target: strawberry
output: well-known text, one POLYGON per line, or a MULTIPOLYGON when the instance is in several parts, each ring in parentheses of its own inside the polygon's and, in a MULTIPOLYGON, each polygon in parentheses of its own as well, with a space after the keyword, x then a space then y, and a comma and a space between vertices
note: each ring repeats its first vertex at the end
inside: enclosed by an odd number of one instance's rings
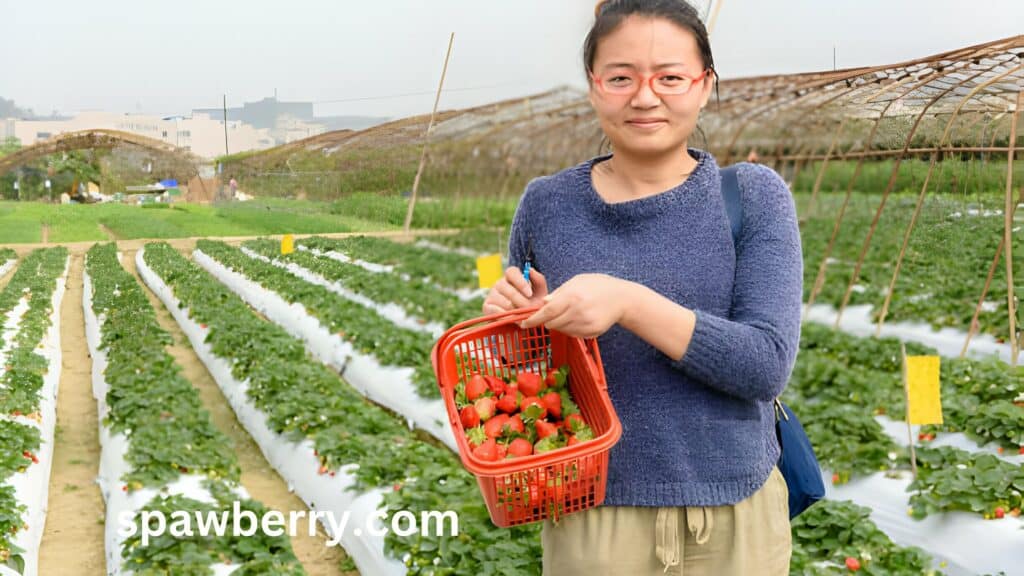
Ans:
POLYGON ((535 396, 528 396, 521 401, 520 408, 523 419, 528 422, 544 418, 547 414, 547 409, 540 399, 535 396))
POLYGON ((476 406, 465 406, 460 412, 460 417, 461 423, 464 429, 474 428, 480 424, 480 416, 475 407, 476 406))
POLYGON ((518 409, 520 397, 518 392, 513 390, 512 392, 508 391, 497 401, 496 408, 500 411, 509 414, 515 413, 518 409))
POLYGON ((1019 450, 1019 454, 1022 455, 1024 455, 1024 446, 1020 446, 1019 450))
POLYGON ((587 426, 581 415, 577 414, 567 415, 563 423, 563 426, 566 432, 573 434, 587 426))
POLYGON ((488 438, 484 429, 482 426, 477 426, 467 431, 466 437, 468 442, 471 447, 475 448, 484 443, 488 438))
POLYGON ((498 453, 497 452, 497 444, 493 438, 489 438, 484 442, 472 450, 473 455, 477 458, 486 461, 493 461, 497 460, 498 453))
POLYGON ((509 420, 509 416, 506 414, 499 414, 488 420, 484 425, 484 430, 488 438, 498 438, 502 433, 502 429, 509 420))
POLYGON ((545 420, 537 420, 535 424, 537 432, 538 439, 543 439, 553 435, 557 435, 558 431, 558 427, 554 424, 550 423, 545 420))
POLYGON ((517 414, 508 419, 507 425, 510 431, 516 433, 521 434, 525 434, 525 426, 523 421, 521 415, 517 414))
POLYGON ((322 475, 327 473, 328 469, 326 465, 321 465, 318 470, 318 474, 322 475))
POLYGON ((526 396, 537 396, 543 388, 543 384, 540 375, 532 372, 519 372, 517 375, 517 383, 519 391, 523 393, 526 396))
POLYGON ((490 397, 481 397, 475 401, 474 406, 479 416, 481 421, 486 421, 494 416, 496 403, 494 399, 490 397))
POLYGON ((497 454, 497 459, 502 460, 506 458, 508 453, 508 446, 502 443, 498 443, 496 448, 497 454))
POLYGON ((541 397, 541 400, 547 409, 549 415, 550 415, 557 419, 561 418, 561 395, 555 391, 549 391, 541 397))
POLYGON ((570 436, 567 441, 567 446, 572 446, 577 444, 581 441, 575 436, 570 436))
POLYGON ((506 383, 501 378, 490 375, 484 376, 488 389, 493 393, 495 397, 498 397, 505 393, 506 389, 506 383))
POLYGON ((835 485, 840 483, 840 476, 837 472, 832 475, 832 483, 835 485))
POLYGON ((1004 518, 1005 514, 1005 510, 1001 507, 997 507, 994 511, 994 515, 996 519, 1000 519, 1004 518))
POLYGON ((508 445, 508 454, 512 457, 521 457, 531 455, 533 452, 533 446, 526 438, 516 438, 508 445))
POLYGON ((860 563, 858 559, 854 557, 847 557, 845 560, 845 564, 848 569, 854 572, 858 571, 861 567, 860 563))
POLYGON ((488 390, 487 381, 481 374, 473 374, 468 381, 466 385, 466 397, 471 403, 479 398, 488 390))
POLYGON ((544 380, 545 385, 549 388, 553 388, 557 386, 557 380, 555 372, 548 372, 544 380))

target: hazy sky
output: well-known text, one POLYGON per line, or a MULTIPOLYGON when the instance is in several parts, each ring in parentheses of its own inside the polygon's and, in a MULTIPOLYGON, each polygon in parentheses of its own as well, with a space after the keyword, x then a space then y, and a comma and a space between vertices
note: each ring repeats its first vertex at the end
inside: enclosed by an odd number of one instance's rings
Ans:
MULTIPOLYGON (((291 0, 287 2, 216 0, 98 0, 94 1, 0 0, 0 95, 41 113, 73 113, 80 110, 137 111, 161 115, 186 114, 193 108, 219 106, 225 92, 230 107, 277 93, 282 100, 315 101, 317 115, 352 114, 400 117, 430 111, 450 31, 456 39, 441 108, 457 108, 538 92, 563 84, 583 85, 580 58, 582 41, 593 18, 594 0, 291 0)), ((832 69, 834 44, 838 45, 838 67, 889 63, 1024 33, 1024 0, 718 0, 723 2, 711 43, 721 77, 832 69)))

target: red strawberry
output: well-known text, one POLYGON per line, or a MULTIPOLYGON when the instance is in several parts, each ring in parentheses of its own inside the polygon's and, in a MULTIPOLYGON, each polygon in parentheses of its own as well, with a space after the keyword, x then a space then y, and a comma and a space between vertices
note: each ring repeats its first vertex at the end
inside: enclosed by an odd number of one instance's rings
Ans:
POLYGON ((525 434, 525 426, 523 421, 521 415, 517 414, 510 418, 507 423, 508 426, 511 431, 516 433, 525 434))
POLYGON ((480 397, 488 390, 487 381, 481 374, 473 374, 468 381, 466 385, 466 397, 471 403, 480 397))
POLYGON ((506 458, 508 453, 508 446, 502 443, 498 443, 496 448, 497 454, 497 459, 502 460, 506 458))
POLYGON ((567 446, 572 446, 577 444, 580 442, 579 439, 574 436, 570 436, 567 441, 567 446))
POLYGON ((508 454, 512 457, 521 457, 531 455, 533 452, 533 447, 529 440, 520 437, 513 440, 508 447, 508 454))
POLYGON ((494 416, 496 403, 494 399, 490 397, 481 397, 476 400, 474 406, 479 415, 481 421, 486 421, 494 416))
POLYGON ((506 392, 506 383, 500 378, 490 375, 486 375, 485 378, 488 388, 494 395, 496 397, 500 396, 506 392))
POLYGON ((540 399, 534 396, 528 396, 522 400, 520 407, 524 420, 525 421, 538 420, 544 418, 547 414, 547 409, 540 399))
POLYGON ((318 470, 318 474, 322 475, 327 473, 328 469, 326 465, 321 465, 318 470))
POLYGON ((515 413, 518 410, 519 402, 518 392, 514 391, 507 391, 497 402, 496 406, 499 411, 509 414, 515 413))
POLYGON ((476 406, 465 406, 460 412, 461 423, 464 429, 474 428, 480 424, 480 416, 475 407, 476 406))
POLYGON ((538 439, 543 439, 558 433, 558 427, 554 424, 550 423, 545 420, 537 420, 535 424, 538 439))
POLYGON ((499 414, 488 420, 484 425, 484 430, 488 438, 498 438, 502 433, 502 429, 509 419, 508 414, 499 414))
POLYGON ((550 370, 547 374, 544 380, 545 384, 548 388, 552 388, 557 386, 557 382, 556 373, 550 370))
POLYGON ((860 563, 858 559, 854 557, 847 557, 845 560, 846 567, 850 570, 854 572, 858 571, 861 567, 860 563))
POLYGON ((838 473, 834 473, 832 477, 832 482, 834 485, 840 483, 840 476, 838 473))
POLYGON ((526 396, 537 396, 542 389, 543 385, 540 375, 532 372, 519 372, 517 375, 517 383, 519 391, 523 393, 526 396))
POLYGON ((1019 450, 1019 454, 1024 455, 1024 446, 1020 446, 1019 450))
POLYGON ((561 397, 559 393, 555 391, 550 391, 541 397, 542 402, 548 410, 548 414, 557 419, 561 417, 561 397))
POLYGON ((1004 518, 1005 514, 1004 508, 1000 507, 998 507, 994 510, 994 514, 995 518, 1000 519, 1004 518))
POLYGON ((566 431, 574 434, 586 426, 585 422, 580 414, 570 414, 564 419, 563 426, 566 431))
POLYGON ((497 444, 493 438, 488 438, 484 443, 473 449, 473 455, 479 459, 486 461, 495 461, 497 458, 497 444))

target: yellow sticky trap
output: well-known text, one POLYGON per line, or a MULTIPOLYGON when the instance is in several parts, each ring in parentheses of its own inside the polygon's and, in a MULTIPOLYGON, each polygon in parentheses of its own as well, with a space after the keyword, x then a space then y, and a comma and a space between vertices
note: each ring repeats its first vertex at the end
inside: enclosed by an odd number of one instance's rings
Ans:
POLYGON ((287 234, 282 237, 281 246, 281 255, 287 255, 292 253, 295 251, 294 244, 294 238, 292 234, 287 234))
POLYGON ((503 275, 501 255, 496 253, 495 254, 479 257, 476 260, 477 269, 479 278, 479 286, 483 289, 492 287, 503 275))
POLYGON ((914 425, 937 424, 942 424, 943 420, 940 395, 940 358, 936 356, 906 356, 907 368, 908 400, 908 415, 909 423, 914 425))

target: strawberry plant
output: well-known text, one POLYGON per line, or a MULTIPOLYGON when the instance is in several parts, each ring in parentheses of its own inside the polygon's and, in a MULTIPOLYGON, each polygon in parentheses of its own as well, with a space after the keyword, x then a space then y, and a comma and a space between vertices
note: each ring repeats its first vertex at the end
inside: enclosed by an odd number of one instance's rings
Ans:
POLYGON ((229 268, 279 295, 289 302, 299 303, 329 331, 338 334, 362 353, 372 355, 385 365, 415 368, 414 381, 420 394, 427 399, 440 397, 428 356, 433 342, 431 335, 398 327, 372 309, 332 292, 325 287, 312 284, 274 265, 251 258, 238 249, 216 241, 198 240, 197 249, 229 268))
POLYGON ((910 501, 913 515, 918 518, 934 513, 952 510, 967 511, 993 518, 998 507, 1005 510, 1020 509, 1024 503, 1024 468, 1004 461, 991 454, 975 454, 951 447, 940 447, 917 450, 918 477, 907 489, 913 492, 910 501))
MULTIPOLYGON (((239 498, 233 491, 239 486, 240 469, 229 439, 214 426, 195 388, 182 376, 181 369, 165 348, 173 342, 170 335, 160 327, 153 309, 135 278, 120 266, 114 244, 95 245, 87 253, 86 270, 92 291, 91 309, 100 322, 101 348, 108 363, 103 375, 107 390, 105 401, 110 408, 104 423, 115 433, 124 434, 129 440, 127 452, 123 456, 130 469, 118 480, 127 491, 147 487, 163 489, 184 474, 205 475, 205 487, 219 502, 215 507, 181 495, 155 497, 142 510, 161 510, 169 517, 174 510, 197 511, 231 511, 231 502, 239 498)), ((261 532, 244 542, 230 536, 186 537, 166 532, 142 547, 138 536, 125 541, 121 555, 136 573, 207 573, 211 564, 227 560, 253 574, 303 574, 286 537, 269 537, 261 532)), ((245 499, 243 509, 262 510, 258 503, 245 499)))
POLYGON ((790 573, 804 575, 837 575, 848 574, 855 568, 859 573, 880 576, 910 576, 937 575, 942 573, 929 570, 932 563, 927 553, 917 547, 904 547, 897 545, 870 520, 870 509, 846 501, 823 500, 811 507, 792 522, 793 550, 790 566, 790 573))
POLYGON ((299 250, 285 256, 280 256, 280 243, 270 240, 255 240, 245 242, 243 246, 269 258, 296 264, 330 281, 340 283, 348 289, 361 294, 380 304, 393 304, 402 308, 407 314, 424 322, 433 321, 449 326, 480 315, 483 298, 463 300, 451 293, 438 289, 437 285, 420 277, 403 278, 398 274, 390 272, 373 272, 355 264, 347 263, 323 256, 318 256, 309 251, 299 250))
POLYGON ((360 260, 394 267, 394 271, 410 279, 417 278, 451 289, 475 289, 479 286, 475 275, 476 267, 474 258, 457 254, 441 252, 412 245, 400 244, 386 239, 362 236, 340 239, 331 239, 320 237, 315 237, 299 240, 298 245, 320 251, 334 251, 360 260))

